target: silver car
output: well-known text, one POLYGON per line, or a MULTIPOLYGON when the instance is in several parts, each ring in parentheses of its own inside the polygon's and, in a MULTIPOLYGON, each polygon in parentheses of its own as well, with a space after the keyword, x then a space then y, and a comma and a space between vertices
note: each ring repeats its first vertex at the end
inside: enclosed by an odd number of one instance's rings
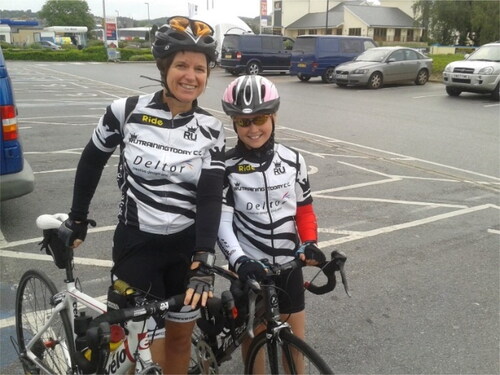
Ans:
POLYGON ((338 86, 343 87, 350 85, 362 85, 372 89, 377 89, 382 87, 384 83, 391 83, 405 81, 413 81, 418 85, 424 85, 428 80, 432 70, 432 59, 412 48, 398 47, 376 47, 368 50, 359 55, 352 61, 338 65, 335 70, 335 81, 338 86))
POLYGON ((446 86, 447 93, 451 96, 458 96, 463 92, 470 92, 487 94, 491 94, 492 98, 497 101, 499 100, 500 64, 500 43, 496 42, 483 45, 464 60, 452 62, 446 66, 443 72, 443 81, 446 86))

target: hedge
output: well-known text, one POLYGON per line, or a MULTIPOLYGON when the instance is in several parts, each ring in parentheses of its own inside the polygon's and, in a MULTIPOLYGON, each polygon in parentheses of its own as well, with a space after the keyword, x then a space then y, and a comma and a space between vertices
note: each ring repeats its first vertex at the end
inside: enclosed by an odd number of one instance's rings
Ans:
MULTIPOLYGON (((79 50, 75 49, 65 50, 59 50, 55 51, 47 49, 33 49, 11 48, 3 49, 3 53, 6 60, 19 60, 42 61, 90 61, 107 62, 107 54, 105 49, 101 46, 92 46, 79 50)), ((154 59, 149 48, 138 49, 124 48, 122 49, 118 49, 122 61, 153 61, 154 59)))

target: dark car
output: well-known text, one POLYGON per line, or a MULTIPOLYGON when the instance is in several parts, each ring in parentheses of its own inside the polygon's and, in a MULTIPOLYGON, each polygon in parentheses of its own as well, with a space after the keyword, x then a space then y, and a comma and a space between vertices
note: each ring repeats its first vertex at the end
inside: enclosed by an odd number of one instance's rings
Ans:
POLYGON ((366 50, 377 46, 371 38, 367 37, 352 36, 332 35, 304 35, 297 37, 293 48, 290 66, 290 75, 295 75, 302 81, 307 81, 312 77, 321 77, 322 81, 326 83, 332 83, 334 80, 334 71, 336 66, 340 64, 351 60, 366 50))
POLYGON ((290 64, 291 51, 293 47, 294 40, 290 38, 277 35, 272 35, 262 34, 258 35, 252 34, 225 34, 221 49, 221 55, 220 66, 233 75, 238 75, 244 72, 248 74, 259 74, 264 71, 288 71, 290 64))
POLYGON ((0 46, 0 118, 2 125, 2 130, 0 133, 0 200, 5 200, 18 197, 32 192, 34 188, 34 176, 31 167, 24 159, 18 131, 17 114, 17 109, 15 105, 11 80, 8 74, 2 50, 0 46))

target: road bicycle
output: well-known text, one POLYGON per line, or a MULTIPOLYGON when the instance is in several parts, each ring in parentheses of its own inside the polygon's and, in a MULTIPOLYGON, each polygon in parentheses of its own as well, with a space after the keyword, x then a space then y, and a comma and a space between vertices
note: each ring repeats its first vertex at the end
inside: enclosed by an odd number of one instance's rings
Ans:
MULTIPOLYGON (((266 263, 267 277, 259 283, 252 279, 243 284, 234 273, 222 267, 214 266, 212 269, 214 273, 228 280, 231 288, 221 293, 221 298, 213 298, 209 300, 206 308, 202 308, 202 317, 197 322, 198 327, 193 335, 192 365, 189 374, 218 374, 220 365, 230 359, 232 354, 246 338, 252 338, 244 366, 245 374, 259 373, 257 366, 265 360, 267 374, 296 374, 300 373, 315 374, 334 374, 331 369, 316 351, 305 342, 293 334, 289 324, 281 320, 278 303, 277 288, 273 278, 285 272, 305 266, 301 260, 295 259, 283 265, 274 265, 266 263), (254 337, 254 328, 263 324, 266 329, 254 337)), ((344 266, 347 258, 342 252, 332 251, 331 260, 318 266, 327 278, 323 286, 316 285, 314 281, 304 284, 305 288, 315 294, 324 294, 333 290, 336 285, 335 272, 339 271, 346 292, 350 297, 344 266)))
POLYGON ((25 373, 30 374, 129 374, 162 374, 162 370, 152 359, 147 335, 146 320, 152 316, 163 316, 169 310, 183 305, 184 295, 175 296, 167 300, 153 301, 142 293, 131 288, 121 280, 115 281, 109 291, 107 305, 81 291, 78 286, 79 282, 73 275, 73 249, 65 247, 58 238, 57 229, 67 217, 64 213, 53 215, 42 215, 37 218, 37 226, 43 230, 44 238, 42 246, 53 258, 57 266, 66 271, 65 290, 58 291, 53 281, 44 273, 38 270, 28 270, 22 276, 16 293, 15 312, 17 341, 12 339, 25 373), (85 310, 95 313, 96 317, 88 316, 85 310))

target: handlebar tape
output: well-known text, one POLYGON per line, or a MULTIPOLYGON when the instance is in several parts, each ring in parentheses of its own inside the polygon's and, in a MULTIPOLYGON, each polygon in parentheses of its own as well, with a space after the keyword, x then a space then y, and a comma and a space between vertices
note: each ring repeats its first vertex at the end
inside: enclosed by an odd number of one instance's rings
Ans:
POLYGON ((327 283, 321 286, 316 286, 313 282, 309 283, 305 283, 305 288, 314 294, 320 295, 325 294, 335 289, 336 283, 335 271, 341 271, 347 258, 344 254, 334 250, 331 254, 331 261, 320 264, 315 267, 320 268, 327 278, 327 283))

